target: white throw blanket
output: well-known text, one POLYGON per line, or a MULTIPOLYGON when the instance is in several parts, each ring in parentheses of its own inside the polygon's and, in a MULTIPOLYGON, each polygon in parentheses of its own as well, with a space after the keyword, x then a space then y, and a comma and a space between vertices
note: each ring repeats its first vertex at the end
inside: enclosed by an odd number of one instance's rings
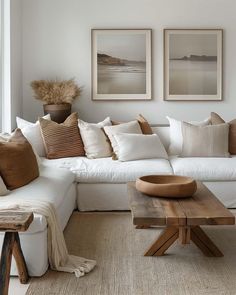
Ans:
POLYGON ((0 210, 13 210, 30 211, 45 216, 48 226, 48 254, 50 267, 54 270, 66 272, 75 273, 76 277, 80 277, 91 271, 96 265, 96 261, 83 258, 77 256, 69 255, 65 242, 64 236, 59 224, 57 217, 56 211, 53 205, 49 202, 42 201, 38 200, 16 200, 12 201, 8 198, 0 200, 0 210))

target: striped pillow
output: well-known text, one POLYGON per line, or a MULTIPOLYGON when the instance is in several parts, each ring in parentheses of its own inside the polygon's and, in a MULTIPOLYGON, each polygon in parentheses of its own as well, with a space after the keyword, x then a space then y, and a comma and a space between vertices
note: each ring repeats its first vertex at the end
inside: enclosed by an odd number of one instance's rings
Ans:
POLYGON ((41 118, 39 118, 40 125, 45 147, 46 151, 46 155, 48 159, 52 159, 68 157, 83 156, 85 155, 83 144, 79 131, 78 124, 78 117, 77 113, 72 113, 63 123, 59 124, 53 121, 51 121, 41 118))

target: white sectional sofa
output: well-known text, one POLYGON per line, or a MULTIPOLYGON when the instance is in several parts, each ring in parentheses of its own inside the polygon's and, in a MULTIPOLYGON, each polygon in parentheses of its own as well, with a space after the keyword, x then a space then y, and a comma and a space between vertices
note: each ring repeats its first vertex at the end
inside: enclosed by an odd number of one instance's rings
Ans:
MULTIPOLYGON (((92 160, 85 157, 78 157, 76 158, 67 158, 52 160, 48 160, 42 157, 42 165, 40 169, 40 177, 29 184, 16 190, 12 191, 8 197, 15 198, 19 196, 23 198, 38 198, 51 201, 55 205, 62 228, 64 229, 74 209, 77 208, 81 211, 110 210, 129 210, 129 204, 126 189, 126 182, 133 181, 140 176, 150 174, 172 174, 185 175, 193 177, 204 182, 209 189, 229 208, 236 208, 236 157, 228 158, 182 158, 172 157, 168 160, 160 159, 153 159, 125 162, 114 161, 110 158, 96 159, 92 160)), ((46 272, 48 266, 47 245, 47 227, 45 218, 36 214, 34 221, 27 232, 20 235, 23 250, 28 267, 30 276, 40 276, 46 272)), ((169 127, 153 127, 154 132, 158 134, 166 148, 168 148, 169 142, 169 127)), ((13 263, 12 274, 16 275, 17 273, 15 265, 13 263)), ((4 236, 0 233, 0 244, 4 236)))
MULTIPOLYGON (((77 186, 77 202, 79 211, 112 210, 129 210, 129 204, 126 189, 126 182, 133 181, 139 176, 151 174, 173 174, 189 176, 202 181, 228 208, 236 208, 236 156, 229 158, 188 158, 170 157, 169 160, 159 159, 153 159, 125 162, 114 161, 110 158, 94 159, 88 159, 84 157, 51 160, 43 159, 43 164, 47 166, 66 168, 74 172, 76 176, 77 186)), ((153 127, 153 131, 159 135, 166 149, 168 149, 169 143, 169 127, 165 126, 153 127)))

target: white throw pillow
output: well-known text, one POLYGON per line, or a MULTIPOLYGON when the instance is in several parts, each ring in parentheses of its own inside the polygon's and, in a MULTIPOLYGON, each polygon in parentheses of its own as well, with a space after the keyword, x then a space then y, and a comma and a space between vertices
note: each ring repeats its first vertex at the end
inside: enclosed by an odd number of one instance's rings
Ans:
POLYGON ((119 161, 128 161, 146 159, 155 158, 159 158, 168 159, 167 153, 158 135, 156 134, 151 135, 135 134, 118 133, 114 135, 116 140, 118 148, 117 156, 119 161))
POLYGON ((117 125, 109 126, 105 126, 104 129, 105 132, 109 138, 114 152, 117 153, 118 149, 117 144, 117 142, 114 136, 115 134, 120 133, 140 134, 142 134, 142 131, 138 122, 139 121, 129 121, 131 122, 124 123, 117 125))
POLYGON ((112 149, 109 140, 105 134, 103 128, 103 127, 112 125, 110 118, 108 117, 103 121, 96 124, 90 123, 85 122, 81 120, 78 120, 78 124, 80 131, 80 132, 84 146, 84 149, 87 157, 93 159, 97 158, 110 157, 112 154, 112 149))
POLYGON ((4 182, 3 181, 3 180, 0 175, 0 196, 4 196, 8 194, 9 192, 7 189, 7 188, 4 182))
MULTIPOLYGON (((169 155, 180 155, 182 152, 183 139, 182 130, 182 125, 183 121, 178 120, 171 118, 167 116, 166 118, 168 119, 170 126, 170 143, 168 151, 169 155)), ((206 126, 210 124, 210 118, 208 118, 206 119, 198 122, 196 121, 191 121, 187 123, 189 123, 196 126, 206 126)))
MULTIPOLYGON (((46 155, 43 139, 41 133, 41 131, 39 121, 35 122, 37 123, 32 123, 25 120, 21 118, 17 117, 16 116, 17 127, 20 128, 23 134, 27 139, 33 147, 37 154, 41 157, 45 157, 46 155)), ((43 116, 44 119, 50 120, 50 114, 43 116)))

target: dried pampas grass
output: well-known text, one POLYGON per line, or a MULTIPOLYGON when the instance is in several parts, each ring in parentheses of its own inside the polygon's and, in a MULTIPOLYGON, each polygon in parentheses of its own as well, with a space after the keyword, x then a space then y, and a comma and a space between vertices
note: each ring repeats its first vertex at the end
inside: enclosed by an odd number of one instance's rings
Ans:
POLYGON ((75 98, 80 96, 81 92, 81 88, 75 83, 74 79, 70 79, 70 80, 59 81, 55 80, 36 80, 31 82, 31 86, 33 89, 35 93, 35 98, 42 101, 46 104, 63 104, 67 103, 72 104, 72 103, 75 98))

